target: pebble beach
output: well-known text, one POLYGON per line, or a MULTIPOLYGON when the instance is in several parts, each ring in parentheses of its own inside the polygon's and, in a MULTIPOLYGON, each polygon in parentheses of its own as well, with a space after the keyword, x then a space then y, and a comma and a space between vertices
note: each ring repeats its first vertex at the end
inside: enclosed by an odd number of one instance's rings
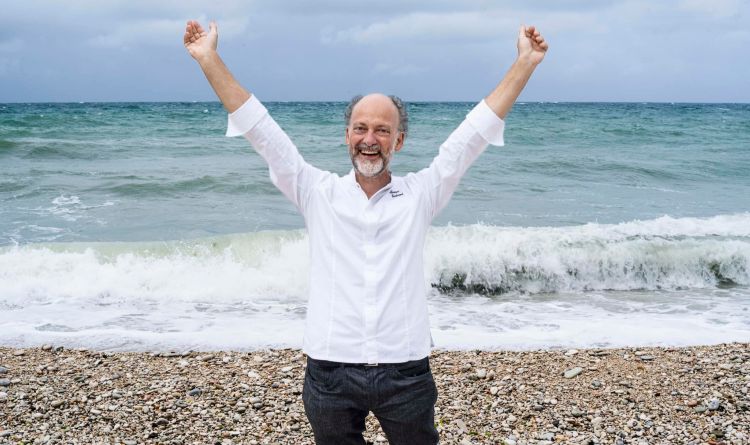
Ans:
MULTIPOLYGON (((675 348, 641 348, 517 351, 433 351, 431 365, 439 393, 435 418, 442 444, 640 444, 750 444, 750 342, 675 348)), ((0 444, 314 444, 311 431, 306 419, 301 397, 306 361, 301 350, 287 349, 240 352, 221 352, 113 353, 46 345, 36 348, 17 349, 0 347, 0 444)), ((369 416, 365 436, 368 444, 388 443, 373 416, 369 416)))

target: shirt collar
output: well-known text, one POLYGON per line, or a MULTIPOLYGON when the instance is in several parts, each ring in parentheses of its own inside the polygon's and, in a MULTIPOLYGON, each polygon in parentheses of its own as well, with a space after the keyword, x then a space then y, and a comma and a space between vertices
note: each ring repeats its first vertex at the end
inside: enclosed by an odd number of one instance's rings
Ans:
MULTIPOLYGON (((344 180, 354 189, 361 189, 361 187, 356 180, 355 171, 353 167, 348 174, 344 176, 344 180)), ((392 187, 395 177, 391 172, 391 181, 375 193, 375 195, 384 191, 388 190, 392 187)))

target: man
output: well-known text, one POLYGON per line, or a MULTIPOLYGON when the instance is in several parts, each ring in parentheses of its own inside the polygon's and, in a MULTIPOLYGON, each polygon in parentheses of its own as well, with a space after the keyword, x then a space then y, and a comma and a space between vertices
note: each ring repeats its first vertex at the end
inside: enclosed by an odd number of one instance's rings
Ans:
POLYGON ((406 109, 398 98, 375 94, 354 98, 346 111, 345 139, 354 169, 344 178, 306 164, 294 145, 258 101, 235 80, 216 52, 218 36, 216 24, 212 22, 207 33, 198 22, 188 21, 184 38, 186 48, 198 64, 229 114, 227 136, 243 135, 268 163, 272 182, 295 204, 305 218, 310 244, 311 278, 303 349, 308 358, 303 394, 304 407, 318 444, 364 444, 365 417, 373 411, 391 444, 433 444, 439 441, 433 418, 437 392, 428 363, 431 344, 423 269, 423 249, 427 228, 452 195, 462 175, 488 145, 503 145, 504 118, 548 49, 546 41, 534 27, 521 27, 518 38, 518 57, 500 84, 468 114, 465 121, 452 133, 428 168, 402 177, 392 176, 388 167, 395 153, 402 149, 408 128, 406 109))

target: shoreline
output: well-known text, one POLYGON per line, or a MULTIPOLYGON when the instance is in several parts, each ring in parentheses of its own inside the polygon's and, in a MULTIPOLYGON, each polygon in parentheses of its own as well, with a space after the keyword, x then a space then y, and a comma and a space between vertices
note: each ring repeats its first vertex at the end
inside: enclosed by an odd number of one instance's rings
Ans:
MULTIPOLYGON (((442 444, 662 444, 750 444, 750 343, 727 343, 707 346, 592 349, 555 349, 522 351, 434 350, 430 362, 439 393, 435 416, 442 444)), ((247 352, 220 351, 175 353, 107 352, 46 346, 39 348, 0 348, 0 443, 215 444, 313 444, 312 434, 304 413, 301 397, 305 360, 299 349, 276 349, 247 352)), ((373 416, 368 416, 365 440, 377 444, 387 443, 373 416)))

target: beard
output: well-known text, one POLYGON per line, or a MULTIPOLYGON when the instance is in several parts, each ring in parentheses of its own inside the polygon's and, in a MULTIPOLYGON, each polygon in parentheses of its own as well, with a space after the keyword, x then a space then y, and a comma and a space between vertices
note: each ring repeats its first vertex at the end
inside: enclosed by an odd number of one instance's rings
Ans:
POLYGON ((382 173, 386 168, 388 163, 379 145, 369 146, 363 143, 361 143, 350 149, 352 163, 356 171, 363 176, 369 178, 375 177, 382 173), (361 154, 361 151, 370 152, 377 151, 377 156, 369 156, 361 154))

